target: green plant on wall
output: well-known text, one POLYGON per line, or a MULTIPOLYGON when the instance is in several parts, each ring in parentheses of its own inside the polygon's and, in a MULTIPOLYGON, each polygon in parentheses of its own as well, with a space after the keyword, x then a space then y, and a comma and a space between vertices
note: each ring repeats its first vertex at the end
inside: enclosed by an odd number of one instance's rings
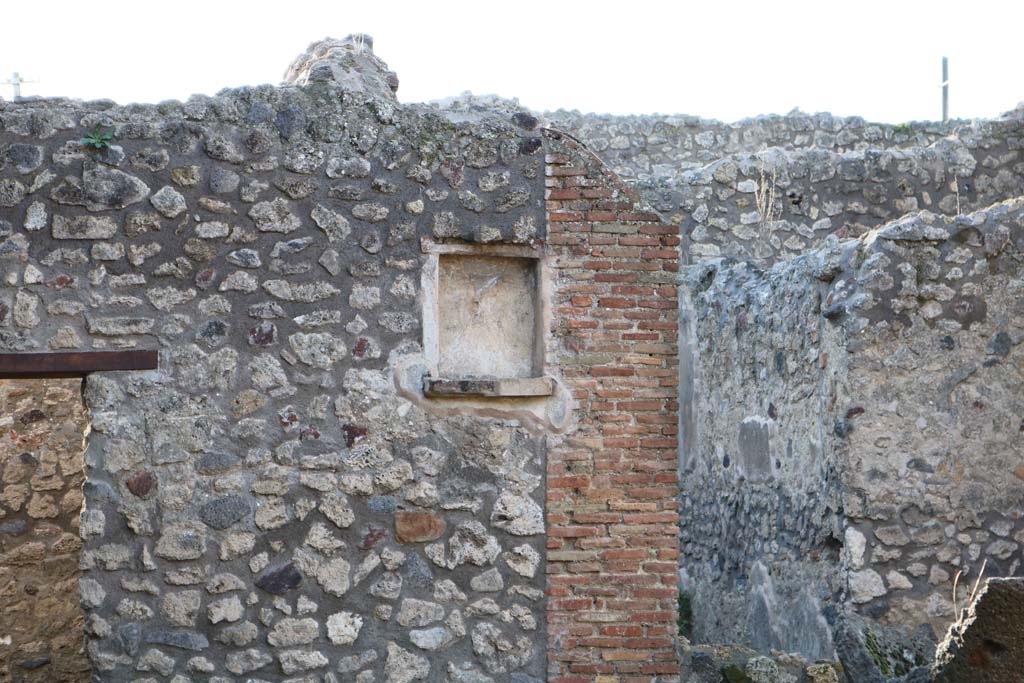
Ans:
POLYGON ((97 150, 101 150, 109 148, 114 136, 113 132, 102 132, 99 124, 96 124, 92 131, 87 134, 82 138, 81 142, 85 145, 97 150))
POLYGON ((693 614, 690 594, 684 590, 680 590, 678 598, 678 618, 677 622, 678 628, 678 634, 688 639, 692 639, 693 614))

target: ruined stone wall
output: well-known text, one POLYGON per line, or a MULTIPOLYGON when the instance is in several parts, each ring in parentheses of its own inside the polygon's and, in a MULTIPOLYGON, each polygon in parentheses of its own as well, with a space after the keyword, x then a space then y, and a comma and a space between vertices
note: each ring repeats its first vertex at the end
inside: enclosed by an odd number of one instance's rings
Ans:
POLYGON ((697 638, 728 638, 729 628, 747 629, 744 641, 764 647, 751 625, 767 626, 802 649, 818 641, 825 621, 840 655, 849 656, 852 647, 868 648, 868 662, 890 676, 908 666, 898 646, 879 652, 878 640, 852 638, 843 613, 847 608, 883 627, 897 627, 907 644, 943 632, 952 619, 952 582, 959 570, 962 582, 972 582, 987 561, 986 575, 1019 575, 1024 485, 1020 476, 1020 411, 1024 385, 1019 354, 1024 318, 1020 294, 1024 273, 1024 204, 1019 198, 956 219, 921 212, 851 241, 836 242, 763 271, 749 265, 714 261, 688 268, 683 281, 684 339, 691 338, 692 360, 683 353, 684 385, 694 388, 693 415, 684 414, 683 502, 685 518, 681 565, 685 586, 694 590, 697 638), (720 606, 721 620, 708 617, 720 606))
POLYGON ((888 149, 926 146, 951 133, 960 122, 918 122, 896 125, 869 122, 859 117, 838 117, 827 113, 809 114, 796 112, 785 115, 760 116, 730 123, 684 115, 642 115, 614 116, 561 110, 542 114, 543 119, 554 127, 568 132, 584 143, 624 178, 645 182, 670 180, 683 170, 699 168, 727 156, 754 153, 769 148, 795 150, 812 148, 840 153, 870 149, 888 149))
POLYGON ((822 114, 759 117, 730 124, 684 116, 613 116, 559 112, 544 114, 545 121, 581 140, 626 179, 633 181, 646 201, 670 222, 681 225, 684 256, 691 264, 703 258, 732 257, 766 266, 817 247, 827 236, 852 237, 920 208, 952 216, 971 212, 1024 193, 1022 117, 1017 110, 998 120, 942 123, 918 123, 893 126, 822 114))
POLYGON ((81 380, 73 379, 21 381, 0 380, 0 681, 83 682, 89 679, 83 626, 85 617, 78 600, 79 517, 83 501, 85 435, 89 424, 81 396, 81 380))
POLYGON ((850 402, 845 430, 849 453, 843 468, 843 509, 847 520, 846 545, 850 574, 849 595, 859 610, 887 624, 929 624, 940 637, 953 619, 953 578, 962 571, 961 582, 973 582, 985 562, 985 576, 1020 576, 1024 527, 1024 448, 1021 441, 1024 425, 1024 201, 1016 199, 955 221, 925 215, 905 219, 883 229, 870 252, 842 282, 851 294, 836 293, 831 305, 841 307, 849 318, 850 402))
POLYGON ((90 665, 96 680, 312 681, 518 683, 620 674, 636 681, 677 681, 676 640, 676 297, 678 237, 583 148, 537 129, 536 118, 479 110, 455 113, 395 102, 397 79, 361 40, 318 42, 289 69, 289 86, 236 89, 179 103, 130 107, 54 100, 0 104, 0 350, 159 348, 158 371, 89 375, 84 389, 93 429, 87 449, 81 590, 90 665), (114 139, 94 150, 80 140, 96 126, 114 139))
POLYGON ((712 261, 686 270, 683 285, 682 362, 683 442, 681 461, 681 577, 694 607, 694 638, 699 642, 741 643, 765 651, 799 652, 812 659, 833 657, 834 649, 824 610, 836 604, 841 588, 838 572, 841 531, 840 457, 832 424, 845 408, 840 403, 845 362, 840 342, 821 314, 825 286, 809 280, 807 258, 800 263, 762 273, 753 266, 712 261))
POLYGON ((969 213, 1004 199, 1024 194, 1023 123, 1019 118, 960 126, 954 136, 925 147, 902 149, 873 148, 842 153, 824 150, 770 151, 732 155, 693 170, 680 170, 672 178, 644 185, 644 196, 654 207, 680 224, 689 261, 725 256, 767 265, 818 247, 827 236, 854 237, 914 210, 924 209, 950 216, 969 213))
POLYGON ((585 680, 679 681, 679 663, 676 650, 678 532, 677 417, 677 289, 674 283, 679 258, 677 230, 640 206, 639 197, 610 174, 600 161, 557 132, 550 132, 546 190, 549 223, 548 244, 558 270, 552 302, 554 317, 549 359, 561 371, 576 403, 576 430, 551 444, 548 454, 548 562, 550 653, 549 682, 572 683, 585 680))
POLYGON ((0 105, 0 349, 5 350, 159 348, 159 371, 89 376, 85 394, 94 424, 86 457, 81 596, 87 612, 88 656, 98 681, 162 681, 180 675, 220 682, 248 676, 266 680, 474 680, 534 680, 545 671, 544 555, 544 414, 563 398, 518 399, 489 407, 424 397, 422 240, 529 246, 544 237, 543 156, 539 137, 491 115, 459 124, 421 109, 399 107, 389 92, 393 82, 379 61, 361 46, 327 41, 295 64, 295 86, 240 89, 178 103, 132 107, 53 100, 0 105), (79 141, 96 126, 114 135, 111 147, 90 150, 79 141))

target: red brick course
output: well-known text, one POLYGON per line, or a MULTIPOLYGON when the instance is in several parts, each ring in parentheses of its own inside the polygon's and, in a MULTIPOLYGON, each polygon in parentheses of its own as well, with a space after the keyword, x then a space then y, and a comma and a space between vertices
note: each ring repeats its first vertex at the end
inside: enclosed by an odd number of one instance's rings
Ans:
POLYGON ((671 683, 680 680, 676 649, 678 532, 677 429, 678 301, 674 275, 679 265, 679 231, 643 207, 638 197, 582 146, 554 131, 545 131, 548 144, 546 171, 547 244, 552 264, 553 327, 548 355, 549 372, 562 376, 576 401, 573 430, 549 448, 547 486, 549 679, 550 683, 671 683))

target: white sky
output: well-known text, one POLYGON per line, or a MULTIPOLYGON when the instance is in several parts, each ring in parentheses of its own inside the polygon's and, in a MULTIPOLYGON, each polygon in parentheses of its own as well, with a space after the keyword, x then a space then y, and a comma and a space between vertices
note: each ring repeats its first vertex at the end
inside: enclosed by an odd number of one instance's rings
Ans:
MULTIPOLYGON (((23 86, 24 95, 60 95, 86 99, 110 98, 122 103, 183 99, 195 92, 211 94, 224 87, 279 82, 287 64, 313 40, 364 31, 374 36, 375 50, 401 77, 401 101, 428 101, 468 91, 514 97, 533 109, 571 109, 615 113, 682 113, 731 120, 763 113, 827 111, 893 123, 940 118, 940 64, 942 55, 950 57, 952 117, 995 117, 1024 99, 1024 3, 1019 0, 848 0, 729 2, 558 0, 453 1, 347 0, 248 0, 13 1, 0 0, 0 82, 14 71, 39 82, 23 86)), ((9 100, 11 87, 3 85, 0 91, 9 100)))

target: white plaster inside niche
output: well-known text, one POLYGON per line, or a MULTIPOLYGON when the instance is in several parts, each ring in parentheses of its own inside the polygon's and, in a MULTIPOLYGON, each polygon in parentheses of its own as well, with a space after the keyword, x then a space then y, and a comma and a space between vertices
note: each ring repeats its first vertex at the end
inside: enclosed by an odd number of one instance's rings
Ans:
POLYGON ((427 256, 422 272, 423 342, 430 376, 434 378, 510 380, 542 377, 544 365, 544 335, 548 325, 549 313, 546 301, 545 274, 541 249, 517 245, 436 244, 429 240, 423 240, 423 249, 427 256))
POLYGON ((438 375, 442 377, 519 378, 533 377, 535 373, 537 267, 535 259, 461 255, 440 255, 438 273, 438 375))

